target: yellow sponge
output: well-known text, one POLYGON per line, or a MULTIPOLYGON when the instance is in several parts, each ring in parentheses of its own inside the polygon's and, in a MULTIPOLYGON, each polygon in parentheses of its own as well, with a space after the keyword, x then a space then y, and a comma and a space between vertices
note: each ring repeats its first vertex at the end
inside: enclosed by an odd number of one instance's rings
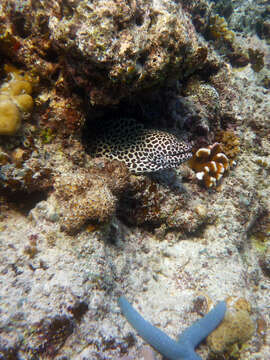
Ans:
POLYGON ((11 135, 15 134, 20 127, 21 123, 21 116, 18 107, 5 95, 0 95, 0 134, 3 135, 11 135))
POLYGON ((27 94, 23 94, 15 97, 14 100, 19 108, 24 112, 30 112, 32 109, 34 104, 33 100, 31 96, 27 94))
POLYGON ((30 83, 30 82, 23 80, 17 79, 19 80, 12 80, 10 83, 10 91, 9 91, 11 96, 16 96, 22 94, 31 94, 32 92, 32 87, 30 83))
POLYGON ((7 74, 8 80, 1 85, 0 92, 0 135, 14 135, 19 129, 21 124, 21 120, 25 113, 31 112, 34 104, 34 102, 31 95, 32 91, 32 87, 30 78, 19 70, 11 66, 5 66, 4 68, 7 74))

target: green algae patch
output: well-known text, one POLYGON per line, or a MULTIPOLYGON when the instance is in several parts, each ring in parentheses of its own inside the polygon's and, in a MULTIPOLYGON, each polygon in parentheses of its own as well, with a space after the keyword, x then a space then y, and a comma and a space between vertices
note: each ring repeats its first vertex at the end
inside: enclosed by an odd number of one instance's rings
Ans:
POLYGON ((255 235, 252 235, 251 237, 251 241, 254 248, 259 252, 265 252, 267 249, 269 244, 270 236, 270 230, 269 228, 268 235, 263 232, 260 232, 255 235))

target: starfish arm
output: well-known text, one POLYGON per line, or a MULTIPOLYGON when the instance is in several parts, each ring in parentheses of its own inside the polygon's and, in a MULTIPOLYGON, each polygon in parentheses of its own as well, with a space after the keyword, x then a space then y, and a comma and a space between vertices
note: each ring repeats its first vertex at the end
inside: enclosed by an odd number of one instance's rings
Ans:
POLYGON ((141 337, 161 354, 170 360, 177 360, 181 359, 179 356, 179 344, 173 340, 160 330, 151 324, 142 317, 131 305, 124 296, 121 296, 119 300, 119 305, 123 314, 127 319, 130 324, 135 328, 141 337))
POLYGON ((179 335, 178 342, 180 344, 189 344, 193 349, 204 339, 216 328, 223 319, 225 315, 226 309, 226 302, 222 301, 217 304, 214 308, 201 319, 196 322, 187 329, 181 334, 179 335))

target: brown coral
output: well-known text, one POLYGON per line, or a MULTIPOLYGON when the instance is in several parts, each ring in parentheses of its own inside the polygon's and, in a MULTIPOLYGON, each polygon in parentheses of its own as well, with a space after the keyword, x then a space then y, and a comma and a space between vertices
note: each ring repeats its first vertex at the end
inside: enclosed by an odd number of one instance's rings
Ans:
POLYGON ((229 299, 227 302, 228 309, 225 316, 224 320, 214 332, 207 337, 207 343, 213 352, 218 353, 224 354, 224 352, 231 353, 233 350, 232 345, 236 344, 240 348, 244 343, 250 339, 254 332, 255 328, 254 324, 249 313, 250 309, 249 303, 244 299, 229 299))
MULTIPOLYGON (((201 206, 197 203, 193 203, 188 200, 183 192, 178 189, 174 192, 169 188, 165 187, 161 184, 152 180, 147 177, 139 176, 131 176, 128 189, 123 194, 120 201, 120 205, 117 214, 122 220, 130 225, 140 226, 151 231, 155 230, 157 236, 164 238, 164 235, 169 231, 173 231, 177 229, 178 234, 190 233, 194 233, 205 224, 207 224, 211 215, 211 211, 205 207, 201 206)), ((170 177, 167 172, 166 178, 170 177)))
POLYGON ((229 159, 235 159, 238 154, 239 154, 240 150, 240 140, 233 130, 227 129, 229 130, 220 130, 216 135, 216 141, 222 144, 222 149, 223 151, 229 159))
POLYGON ((224 17, 220 17, 219 15, 215 15, 215 16, 210 17, 210 20, 208 30, 210 38, 216 40, 221 40, 229 43, 233 43, 235 36, 234 32, 228 29, 228 25, 227 22, 224 17))
POLYGON ((201 148, 197 150, 193 157, 189 162, 189 166, 196 172, 196 177, 203 182, 206 187, 209 188, 216 186, 218 181, 223 177, 225 172, 230 168, 230 162, 226 155, 223 153, 221 145, 218 143, 214 143, 216 144, 211 145, 206 148, 201 148))
POLYGON ((32 332, 28 339, 27 349, 30 354, 48 358, 54 358, 57 353, 61 348, 64 344, 66 340, 72 333, 74 329, 74 324, 73 319, 64 315, 60 316, 59 315, 52 318, 43 319, 33 327, 32 332))
POLYGON ((57 206, 60 210, 61 220, 60 220, 62 229, 70 234, 75 233, 81 229, 84 225, 91 224, 95 224, 100 225, 109 222, 115 213, 117 204, 117 195, 127 186, 128 178, 128 172, 125 166, 117 161, 110 163, 111 161, 101 160, 101 162, 94 165, 91 172, 85 170, 81 168, 77 168, 75 172, 66 173, 64 177, 57 177, 55 185, 55 198, 57 206))

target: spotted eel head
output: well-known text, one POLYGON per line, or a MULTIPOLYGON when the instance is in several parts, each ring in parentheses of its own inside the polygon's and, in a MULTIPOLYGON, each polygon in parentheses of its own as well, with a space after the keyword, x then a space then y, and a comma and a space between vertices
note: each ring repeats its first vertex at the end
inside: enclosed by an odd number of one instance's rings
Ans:
POLYGON ((182 163, 188 160, 192 157, 191 146, 183 141, 182 141, 172 134, 164 131, 154 130, 147 130, 145 138, 146 136, 145 142, 147 146, 146 152, 148 153, 148 166, 149 170, 143 170, 147 172, 177 167, 182 163))
POLYGON ((132 119, 121 119, 105 123, 103 128, 96 138, 92 140, 91 147, 91 152, 93 156, 103 156, 110 159, 116 159, 125 163, 131 171, 135 173, 154 172, 160 170, 171 168, 175 168, 192 157, 191 146, 179 139, 173 134, 155 129, 145 129, 143 125, 132 119))

